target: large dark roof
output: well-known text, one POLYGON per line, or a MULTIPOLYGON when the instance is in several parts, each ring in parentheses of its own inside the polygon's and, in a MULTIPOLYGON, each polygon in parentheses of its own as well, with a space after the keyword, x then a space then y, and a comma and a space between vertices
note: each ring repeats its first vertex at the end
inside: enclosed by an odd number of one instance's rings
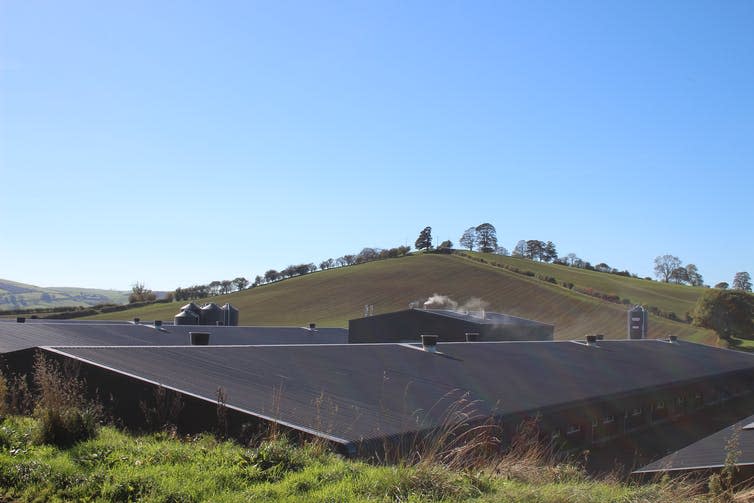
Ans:
POLYGON ((636 474, 670 471, 680 471, 714 469, 723 467, 730 449, 729 442, 733 436, 737 436, 734 440, 737 453, 734 463, 738 465, 754 465, 754 423, 754 415, 753 415, 684 448, 658 460, 635 471, 636 474))
POLYGON ((307 328, 289 327, 271 327, 163 325, 159 330, 150 325, 126 323, 99 323, 67 321, 63 322, 0 323, 0 353, 40 346, 85 346, 180 345, 189 344, 189 331, 210 332, 210 345, 245 344, 304 344, 343 343, 347 342, 347 330, 338 328, 318 328, 312 331, 307 328))
POLYGON ((315 345, 226 347, 195 347, 59 348, 54 350, 134 377, 155 382, 214 401, 218 386, 226 389, 228 405, 302 429, 312 429, 350 442, 438 426, 449 403, 468 393, 467 399, 480 401, 475 406, 480 414, 502 416, 647 389, 742 370, 754 370, 754 355, 688 343, 671 343, 652 340, 602 342, 596 347, 568 341, 530 342, 448 343, 438 345, 442 354, 429 353, 409 344, 315 345))

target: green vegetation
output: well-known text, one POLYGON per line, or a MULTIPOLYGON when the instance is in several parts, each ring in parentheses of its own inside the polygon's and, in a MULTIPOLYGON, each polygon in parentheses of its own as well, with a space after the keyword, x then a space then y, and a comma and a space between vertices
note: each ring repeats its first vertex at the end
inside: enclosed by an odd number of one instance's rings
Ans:
POLYGON ((125 304, 128 300, 128 292, 121 291, 68 287, 56 287, 44 288, 0 279, 0 311, 23 309, 52 308, 82 306, 90 306, 100 304, 125 304))
MULTIPOLYGON (((663 310, 678 312, 680 317, 691 310, 703 289, 661 283, 495 255, 472 254, 467 257, 458 255, 420 254, 325 270, 206 300, 219 303, 230 302, 240 309, 240 323, 247 325, 282 325, 303 326, 312 321, 324 326, 346 326, 349 319, 362 317, 365 304, 373 304, 375 314, 404 309, 412 302, 423 301, 435 293, 447 295, 462 303, 475 296, 488 303, 488 309, 554 324, 556 338, 580 338, 589 333, 601 333, 610 338, 624 338, 626 333, 626 306, 602 300, 562 286, 560 282, 570 282, 580 287, 616 294, 633 302, 650 304, 663 310), (493 266, 492 261, 535 272, 531 277, 493 266), (537 279, 536 274, 555 277, 555 284, 537 279)), ((661 337, 671 334, 700 342, 717 343, 716 333, 706 329, 653 316, 650 323, 650 337, 661 337)), ((133 318, 170 320, 178 311, 178 303, 150 305, 124 311, 92 316, 88 319, 129 319, 133 318)))
POLYGON ((130 436, 111 427, 103 427, 98 436, 66 448, 35 444, 29 440, 38 426, 35 418, 9 417, 0 423, 0 498, 4 501, 145 501, 149 502, 336 501, 400 501, 623 502, 704 501, 695 485, 665 482, 642 486, 621 482, 616 478, 592 479, 576 466, 541 463, 530 457, 505 458, 487 468, 471 469, 452 469, 429 461, 411 465, 384 466, 343 459, 315 443, 296 448, 281 438, 263 441, 252 446, 242 446, 207 435, 179 438, 164 432, 141 436, 130 436))
POLYGON ((744 339, 754 339, 754 296, 741 290, 723 290, 713 289, 704 293, 697 302, 693 315, 695 325, 715 330, 721 338, 728 339, 734 337, 744 339))

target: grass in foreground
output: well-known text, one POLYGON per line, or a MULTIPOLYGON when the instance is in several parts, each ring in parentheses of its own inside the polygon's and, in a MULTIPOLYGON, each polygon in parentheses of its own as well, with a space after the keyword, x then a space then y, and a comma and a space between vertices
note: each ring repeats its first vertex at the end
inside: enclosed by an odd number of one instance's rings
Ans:
POLYGON ((243 447, 231 442, 219 441, 210 435, 179 439, 165 433, 134 437, 104 426, 97 437, 64 449, 34 444, 31 440, 38 421, 23 417, 10 417, 0 422, 0 501, 138 501, 171 502, 311 501, 315 502, 370 501, 499 501, 522 502, 622 502, 706 501, 694 485, 668 482, 640 486, 609 479, 590 479, 578 467, 537 463, 519 455, 509 457, 485 470, 454 470, 426 461, 410 466, 381 466, 343 459, 317 444, 295 447, 282 440, 266 441, 251 447, 243 447))

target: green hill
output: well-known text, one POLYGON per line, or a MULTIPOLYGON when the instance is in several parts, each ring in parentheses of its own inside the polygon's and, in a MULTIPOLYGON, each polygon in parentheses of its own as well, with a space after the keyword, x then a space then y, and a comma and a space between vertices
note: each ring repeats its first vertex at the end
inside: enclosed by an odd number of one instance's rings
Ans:
POLYGON ((129 292, 75 287, 42 287, 0 279, 0 311, 22 309, 50 308, 84 306, 91 306, 104 303, 123 304, 128 302, 129 292))
MULTIPOLYGON (((626 333, 626 306, 606 301, 553 284, 459 255, 419 254, 407 257, 377 261, 355 266, 326 270, 223 296, 206 299, 218 303, 230 302, 240 309, 240 323, 247 325, 287 325, 302 326, 310 322, 326 326, 347 326, 348 320, 362 316, 366 304, 373 304, 375 314, 404 309, 412 302, 423 301, 435 293, 447 295, 462 304, 475 297, 487 302, 487 309, 554 324, 556 338, 579 338, 588 333, 601 333, 610 338, 624 338, 626 333)), ((518 259, 490 256, 500 260, 520 261, 521 269, 540 268, 544 273, 556 277, 559 282, 572 277, 578 279, 581 286, 611 293, 622 292, 636 302, 647 302, 663 310, 690 311, 700 290, 688 288, 692 294, 674 293, 682 288, 653 282, 598 273, 577 276, 581 271, 518 259)), ((653 316, 650 321, 650 337, 662 337, 672 333, 684 338, 715 344, 717 338, 713 332, 653 316)), ((133 318, 170 320, 176 314, 181 303, 154 305, 90 317, 98 319, 128 319, 133 318)))

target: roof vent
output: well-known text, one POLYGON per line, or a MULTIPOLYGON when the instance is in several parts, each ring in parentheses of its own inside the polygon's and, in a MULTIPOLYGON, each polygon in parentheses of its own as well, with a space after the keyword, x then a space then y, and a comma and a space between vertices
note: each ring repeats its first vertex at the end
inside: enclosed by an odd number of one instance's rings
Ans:
POLYGON ((162 320, 154 320, 154 327, 158 328, 162 326, 162 320))
POLYGON ((191 345, 208 345, 209 341, 210 333, 206 332, 189 332, 191 345))
POLYGON ((480 334, 476 332, 469 332, 464 334, 467 342, 477 342, 480 334))
POLYGON ((678 339, 677 335, 670 335, 669 338, 669 342, 677 344, 678 343, 678 339))
POLYGON ((314 331, 316 328, 316 323, 309 323, 309 330, 310 330, 314 331))
POLYGON ((138 324, 140 323, 140 319, 139 317, 135 317, 134 319, 133 317, 133 322, 134 324, 138 324))
POLYGON ((18 318, 17 316, 17 323, 25 323, 26 319, 27 318, 19 316, 18 318))
POLYGON ((595 335, 587 335, 586 338, 586 344, 590 346, 595 345, 596 345, 597 341, 597 336, 595 335))
POLYGON ((436 335, 425 335, 421 335, 422 347, 424 351, 432 352, 436 352, 437 348, 436 348, 439 337, 436 335))

